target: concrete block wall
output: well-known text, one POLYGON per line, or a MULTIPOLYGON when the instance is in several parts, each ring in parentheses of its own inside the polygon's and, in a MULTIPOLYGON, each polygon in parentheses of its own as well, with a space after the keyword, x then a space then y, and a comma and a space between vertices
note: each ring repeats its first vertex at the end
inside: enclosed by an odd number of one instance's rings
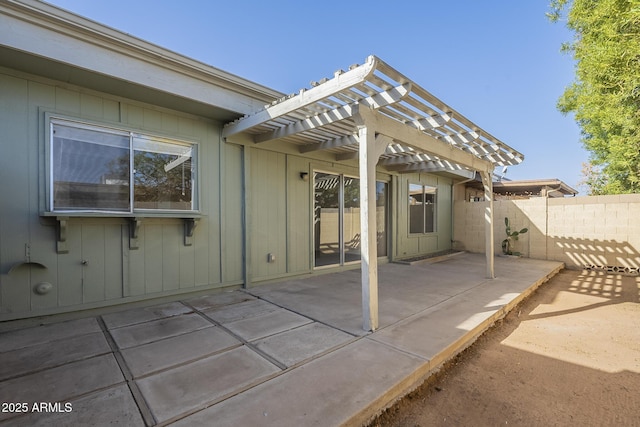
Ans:
MULTIPOLYGON (((637 273, 640 266, 640 193, 630 195, 600 196, 565 198, 535 198, 523 200, 503 200, 494 202, 494 253, 501 254, 501 241, 506 237, 503 218, 508 217, 513 230, 530 229, 515 244, 513 250, 521 252, 524 257, 562 261, 570 268, 581 268, 587 267, 637 273)), ((454 237, 455 247, 473 252, 484 252, 484 211, 487 202, 470 202, 458 200, 454 204, 454 237)))

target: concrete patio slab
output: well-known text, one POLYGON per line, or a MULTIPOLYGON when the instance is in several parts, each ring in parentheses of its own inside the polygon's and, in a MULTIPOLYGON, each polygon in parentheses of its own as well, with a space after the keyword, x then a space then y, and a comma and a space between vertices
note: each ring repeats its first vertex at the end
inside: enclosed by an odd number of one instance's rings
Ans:
POLYGON ((305 317, 284 309, 279 309, 276 311, 268 312, 260 315, 224 324, 225 327, 247 341, 251 341, 295 328, 312 322, 311 320, 305 317))
POLYGON ((368 333, 362 330, 361 293, 359 281, 359 271, 348 271, 341 273, 328 273, 321 278, 313 277, 307 280, 295 280, 250 288, 247 292, 298 313, 303 313, 310 318, 357 336, 363 336, 368 333), (318 304, 320 300, 323 304, 318 304))
POLYGON ((224 324, 240 320, 247 318, 254 317, 276 311, 280 309, 278 306, 259 299, 254 299, 224 306, 218 306, 210 309, 202 310, 208 317, 219 323, 224 324))
MULTIPOLYGON (((463 254, 434 264, 419 264, 411 266, 399 264, 386 264, 379 269, 379 328, 383 329, 425 309, 437 305, 477 287, 495 283, 498 279, 505 278, 511 279, 509 283, 521 287, 529 285, 548 269, 562 264, 557 262, 515 258, 496 257, 496 279, 486 279, 484 258, 475 254, 463 254)), ((247 290, 252 294, 290 310, 304 314, 312 319, 354 335, 362 336, 366 335, 362 328, 360 272, 355 270, 342 273, 329 273, 322 287, 316 280, 296 280, 257 287, 247 290)))
MULTIPOLYGON (((4 381, 0 390, 0 402, 27 402, 30 408, 35 402, 66 402, 81 395, 124 382, 124 377, 112 353, 72 363, 4 381)), ((5 412, 0 412, 0 421, 21 414, 5 412)))
POLYGON ((360 414, 384 398, 385 391, 402 389, 405 385, 403 379, 411 376, 425 361, 379 343, 363 339, 301 366, 267 382, 175 423, 174 426, 210 426, 213 422, 217 426, 265 426, 294 427, 314 425, 337 426, 353 421, 354 414, 360 414))
POLYGON ((201 311, 243 302, 256 299, 252 296, 241 292, 230 291, 211 295, 204 296, 186 300, 185 303, 201 311))
POLYGON ((147 343, 182 334, 196 330, 214 326, 197 314, 186 314, 123 327, 111 330, 110 332, 120 349, 147 343))
POLYGON ((111 425, 134 426, 144 426, 144 422, 139 412, 136 404, 129 389, 126 385, 120 385, 93 393, 78 399, 65 402, 68 406, 62 406, 63 411, 48 413, 41 413, 35 412, 25 417, 10 420, 5 426, 22 426, 39 427, 62 426, 102 426, 111 425), (69 407, 71 411, 66 411, 69 407))
POLYGON ((8 351, 30 346, 90 333, 100 332, 101 328, 95 318, 86 318, 65 322, 48 324, 41 326, 4 332, 0 341, 0 352, 8 351))
POLYGON ((354 337, 336 329, 315 322, 253 342, 255 346, 287 367, 293 366, 305 360, 325 352, 333 348, 344 344, 354 339, 354 337))
POLYGON ((280 371, 280 369, 246 347, 242 346, 214 356, 204 359, 136 381, 154 416, 160 423, 176 417, 199 409, 203 409, 220 399, 233 395, 252 385, 260 382, 280 371))
POLYGON ((192 312, 192 309, 179 302, 173 302, 165 304, 149 307, 139 308, 103 315, 102 318, 106 326, 110 329, 156 320, 164 318, 171 317, 192 312))
POLYGON ((133 376, 137 378, 164 369, 191 361, 197 360, 232 347, 243 344, 228 333, 217 327, 210 327, 192 332, 139 346, 123 349, 122 354, 133 376))
POLYGON ((25 329, 2 325, 0 336, 0 377, 0 397, 3 402, 51 402, 72 403, 72 414, 0 413, 0 420, 9 418, 13 425, 65 425, 122 423, 128 425, 221 425, 300 426, 362 425, 441 366, 444 361, 456 355, 529 293, 562 267, 562 263, 512 258, 496 258, 496 280, 485 279, 484 255, 465 254, 434 264, 399 265, 389 264, 379 266, 380 328, 373 333, 362 330, 360 271, 355 270, 272 284, 104 315, 105 332, 98 317, 25 329))
POLYGON ((390 345, 394 347, 430 360, 444 349, 468 334, 470 329, 488 320, 498 310, 482 308, 483 303, 479 303, 474 293, 473 298, 462 298, 446 301, 439 305, 427 310, 397 324, 372 334, 371 339, 390 345))
POLYGON ((111 352, 110 347, 101 331, 67 339, 49 342, 0 353, 0 380, 6 379, 49 368, 111 352))

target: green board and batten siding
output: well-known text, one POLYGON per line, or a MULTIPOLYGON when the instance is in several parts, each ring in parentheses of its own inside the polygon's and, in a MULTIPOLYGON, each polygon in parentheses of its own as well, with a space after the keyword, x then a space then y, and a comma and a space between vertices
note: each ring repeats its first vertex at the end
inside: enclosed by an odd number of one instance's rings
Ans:
POLYGON ((0 126, 2 130, 0 164, 0 201, 2 208, 0 219, 0 320, 86 308, 189 291, 241 284, 243 280, 242 223, 242 148, 220 143, 220 123, 71 87, 64 87, 55 82, 0 68, 0 126), (55 218, 40 217, 46 192, 44 176, 45 164, 44 154, 45 134, 44 111, 97 123, 118 126, 126 130, 142 130, 154 134, 190 140, 198 143, 200 196, 199 201, 202 216, 197 223, 191 246, 184 246, 184 222, 176 218, 145 218, 138 233, 139 250, 129 250, 130 223, 125 218, 70 218, 67 234, 68 253, 56 253, 57 228, 55 218), (53 283, 52 291, 44 295, 33 293, 34 286, 42 282, 53 283), (31 261, 43 264, 47 268, 21 263, 27 260, 28 249, 31 261))
MULTIPOLYGON (((313 171, 318 170, 357 176, 357 163, 345 164, 330 161, 326 154, 304 156, 276 144, 267 149, 249 144, 221 143, 221 123, 63 84, 0 67, 0 148, 0 204, 0 320, 4 320, 118 304, 131 301, 246 284, 250 286, 266 281, 313 273, 313 171), (135 131, 198 142, 199 205, 202 216, 197 222, 190 247, 184 245, 184 222, 178 218, 143 218, 137 237, 138 249, 130 249, 130 224, 127 218, 90 217, 70 218, 67 233, 68 253, 56 253, 57 220, 40 215, 45 205, 45 143, 46 139, 45 112, 135 131), (42 281, 54 284, 51 292, 40 296, 33 288, 42 281), (24 263, 28 245, 31 261, 43 264, 46 268, 24 263), (309 180, 300 179, 300 172, 309 172, 309 180)), ((390 220, 387 227, 391 258, 403 258, 451 248, 451 179, 427 174, 392 175, 381 172, 378 178, 389 182, 390 220), (438 232, 411 236, 408 231, 407 203, 409 182, 438 186, 438 232)))
POLYGON ((300 179, 300 172, 309 171, 309 160, 299 157, 271 151, 244 147, 248 175, 247 198, 247 246, 251 248, 248 259, 248 282, 267 280, 291 275, 311 272, 310 243, 310 182, 300 179), (270 262, 269 253, 274 257, 270 262))

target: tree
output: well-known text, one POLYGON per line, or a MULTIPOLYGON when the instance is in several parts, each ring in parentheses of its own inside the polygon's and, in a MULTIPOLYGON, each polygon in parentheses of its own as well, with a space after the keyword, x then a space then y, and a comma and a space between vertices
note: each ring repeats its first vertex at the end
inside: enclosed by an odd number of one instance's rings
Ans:
POLYGON ((589 175, 585 176, 585 181, 589 186, 591 194, 615 194, 640 192, 640 0, 552 0, 549 18, 555 23, 566 13, 567 25, 576 34, 574 40, 563 45, 563 50, 572 53, 576 63, 576 80, 568 87, 558 101, 558 109, 564 113, 573 112, 581 129, 583 145, 590 153, 590 163, 587 167, 589 175))

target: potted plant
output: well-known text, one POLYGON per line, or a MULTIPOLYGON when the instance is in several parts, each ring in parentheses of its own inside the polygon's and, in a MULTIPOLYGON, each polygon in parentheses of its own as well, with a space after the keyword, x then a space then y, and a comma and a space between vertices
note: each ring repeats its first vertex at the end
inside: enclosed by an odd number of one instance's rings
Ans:
POLYGON ((520 256, 520 252, 514 252, 511 250, 512 244, 512 239, 517 241, 519 239, 519 235, 528 232, 528 228, 524 228, 519 231, 511 231, 511 228, 508 217, 505 217, 506 234, 507 236, 502 242, 502 250, 505 255, 520 256))

